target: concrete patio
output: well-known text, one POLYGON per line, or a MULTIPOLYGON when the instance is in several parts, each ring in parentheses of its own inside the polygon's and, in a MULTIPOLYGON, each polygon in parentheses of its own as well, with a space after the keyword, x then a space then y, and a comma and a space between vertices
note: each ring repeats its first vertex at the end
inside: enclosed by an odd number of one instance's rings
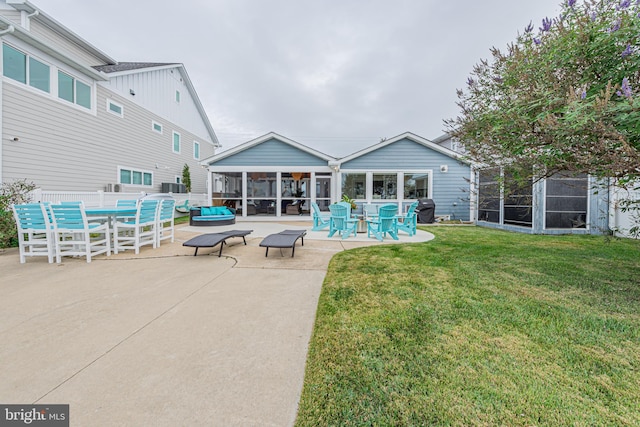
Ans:
MULTIPOLYGON (((380 243, 361 234, 346 240, 326 238, 327 232, 308 232, 302 248, 299 241, 293 259, 289 249, 272 249, 266 258, 264 249, 258 246, 264 236, 287 229, 311 229, 310 223, 242 222, 227 227, 177 227, 175 244, 164 242, 159 249, 144 248, 138 256, 130 252, 98 257, 88 264, 84 259, 63 259, 62 265, 48 264, 46 258, 28 258, 26 264, 19 264, 17 248, 0 252, 0 403, 69 404, 71 425, 93 426, 132 425, 289 426, 294 422, 304 374, 306 354, 313 327, 317 302, 330 258, 339 251, 380 243), (253 229, 244 246, 241 239, 231 239, 218 259, 218 249, 203 248, 195 258, 192 249, 180 244, 198 234, 231 229, 253 229)), ((399 242, 388 239, 384 243, 425 242, 433 238, 431 234, 420 230, 415 237, 402 236, 399 242)))

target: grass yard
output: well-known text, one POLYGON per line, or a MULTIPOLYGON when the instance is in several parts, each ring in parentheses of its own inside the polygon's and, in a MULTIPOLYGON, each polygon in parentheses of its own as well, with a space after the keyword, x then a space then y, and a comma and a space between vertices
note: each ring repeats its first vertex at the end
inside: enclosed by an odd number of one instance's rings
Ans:
POLYGON ((559 426, 640 426, 640 241, 612 240, 594 236, 534 236, 473 227, 430 227, 437 239, 419 244, 378 246, 342 252, 332 259, 320 298, 314 333, 311 342, 297 425, 344 425, 559 426))

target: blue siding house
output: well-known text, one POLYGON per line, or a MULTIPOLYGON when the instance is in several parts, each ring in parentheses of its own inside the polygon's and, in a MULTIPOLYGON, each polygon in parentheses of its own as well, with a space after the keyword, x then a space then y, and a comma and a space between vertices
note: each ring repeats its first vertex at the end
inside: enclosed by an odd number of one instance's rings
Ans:
POLYGON ((297 216, 308 220, 311 202, 317 203, 323 211, 330 205, 348 194, 361 207, 364 203, 380 204, 395 203, 402 213, 408 205, 419 199, 432 199, 436 206, 435 215, 468 221, 472 218, 472 206, 469 188, 472 172, 471 166, 458 154, 414 134, 407 132, 379 143, 343 158, 335 158, 277 134, 270 133, 204 160, 201 164, 209 170, 209 185, 213 204, 235 207, 241 217, 268 217, 297 216))

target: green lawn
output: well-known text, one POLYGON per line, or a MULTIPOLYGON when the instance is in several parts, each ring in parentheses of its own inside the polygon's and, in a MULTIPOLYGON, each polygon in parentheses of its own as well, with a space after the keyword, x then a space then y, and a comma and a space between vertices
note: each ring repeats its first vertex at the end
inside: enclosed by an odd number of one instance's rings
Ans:
POLYGON ((419 244, 377 246, 342 252, 333 258, 321 293, 313 338, 311 342, 297 424, 302 425, 404 425, 613 426, 640 426, 640 242, 591 236, 533 236, 472 227, 430 227, 437 239, 419 244))

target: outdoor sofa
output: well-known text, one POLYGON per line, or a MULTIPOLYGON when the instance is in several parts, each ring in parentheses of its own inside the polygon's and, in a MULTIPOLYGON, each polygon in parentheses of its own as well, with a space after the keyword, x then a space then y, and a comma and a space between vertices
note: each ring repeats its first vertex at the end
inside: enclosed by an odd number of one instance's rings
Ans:
POLYGON ((189 222, 191 226, 217 226, 235 224, 236 218, 236 213, 235 209, 224 206, 215 206, 211 207, 194 207, 189 210, 190 220, 189 222))

